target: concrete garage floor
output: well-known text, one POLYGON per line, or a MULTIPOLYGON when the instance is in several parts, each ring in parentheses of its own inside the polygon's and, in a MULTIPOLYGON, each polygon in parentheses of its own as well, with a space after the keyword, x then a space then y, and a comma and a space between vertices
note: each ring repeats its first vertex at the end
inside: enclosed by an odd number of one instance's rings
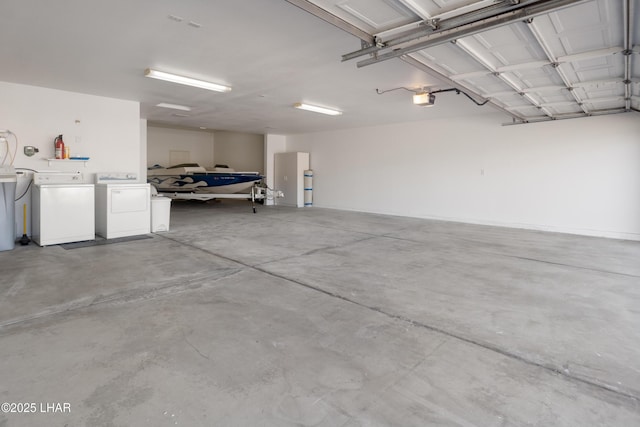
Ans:
POLYGON ((68 250, 58 246, 39 248, 31 245, 0 253, 0 402, 36 403, 36 413, 0 413, 0 426, 212 426, 401 426, 640 426, 640 243, 311 208, 259 207, 255 216, 245 202, 226 201, 222 203, 173 202, 171 231, 142 240, 68 250), (47 410, 51 403, 68 404, 70 412, 47 410))

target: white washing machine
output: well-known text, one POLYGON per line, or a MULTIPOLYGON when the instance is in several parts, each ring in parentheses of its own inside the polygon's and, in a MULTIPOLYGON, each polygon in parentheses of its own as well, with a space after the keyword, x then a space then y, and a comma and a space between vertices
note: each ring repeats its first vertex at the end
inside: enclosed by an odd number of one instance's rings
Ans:
POLYGON ((133 173, 103 173, 96 173, 96 197, 95 201, 96 217, 96 234, 109 239, 150 233, 151 212, 150 207, 150 184, 138 182, 138 176, 133 173))
POLYGON ((41 246, 90 240, 95 239, 94 190, 94 185, 84 183, 82 174, 78 172, 39 172, 34 174, 34 186, 32 192, 32 240, 41 246))

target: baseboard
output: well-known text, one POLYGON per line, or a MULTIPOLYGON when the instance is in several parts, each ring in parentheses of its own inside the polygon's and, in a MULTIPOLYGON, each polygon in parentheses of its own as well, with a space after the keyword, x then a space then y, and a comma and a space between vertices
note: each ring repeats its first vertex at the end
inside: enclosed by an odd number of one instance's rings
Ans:
POLYGON ((595 237, 608 238, 623 240, 640 241, 640 233, 618 231, 604 230, 564 227, 541 224, 515 223, 478 219, 455 217, 445 217, 433 215, 414 215, 398 212, 381 211, 371 210, 362 210, 340 207, 329 206, 320 204, 314 202, 314 207, 356 212, 370 213, 375 214, 398 216, 459 223, 481 225, 530 230, 595 237))

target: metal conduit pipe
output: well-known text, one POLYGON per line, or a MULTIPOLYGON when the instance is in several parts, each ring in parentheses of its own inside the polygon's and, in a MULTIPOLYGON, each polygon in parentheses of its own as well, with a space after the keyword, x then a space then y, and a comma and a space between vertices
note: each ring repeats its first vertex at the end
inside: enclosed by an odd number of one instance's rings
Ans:
MULTIPOLYGON (((468 36, 530 18, 552 12, 553 11, 584 2, 589 0, 548 0, 535 3, 527 7, 506 12, 478 21, 462 25, 458 27, 436 32, 416 38, 413 43, 409 43, 407 46, 395 49, 381 54, 375 50, 373 57, 356 63, 358 68, 405 55, 413 52, 468 36)), ((375 48, 379 50, 385 49, 384 45, 382 48, 375 48)))
POLYGON ((631 0, 623 0, 623 22, 624 52, 623 50, 624 58, 624 86, 625 108, 628 112, 631 107, 631 97, 632 93, 631 82, 631 64, 632 48, 633 48, 631 39, 632 35, 632 24, 631 17, 632 7, 631 0))

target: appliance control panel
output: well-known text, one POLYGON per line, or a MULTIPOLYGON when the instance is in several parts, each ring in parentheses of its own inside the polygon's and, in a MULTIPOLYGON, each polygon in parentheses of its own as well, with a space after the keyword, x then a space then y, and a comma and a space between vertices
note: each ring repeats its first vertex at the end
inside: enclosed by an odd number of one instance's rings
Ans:
POLYGON ((138 176, 136 173, 124 172, 100 172, 96 174, 96 184, 115 184, 138 183, 138 176))
POLYGON ((38 172, 34 174, 34 184, 38 185, 45 184, 66 184, 70 183, 75 184, 83 183, 83 176, 81 172, 38 172))

